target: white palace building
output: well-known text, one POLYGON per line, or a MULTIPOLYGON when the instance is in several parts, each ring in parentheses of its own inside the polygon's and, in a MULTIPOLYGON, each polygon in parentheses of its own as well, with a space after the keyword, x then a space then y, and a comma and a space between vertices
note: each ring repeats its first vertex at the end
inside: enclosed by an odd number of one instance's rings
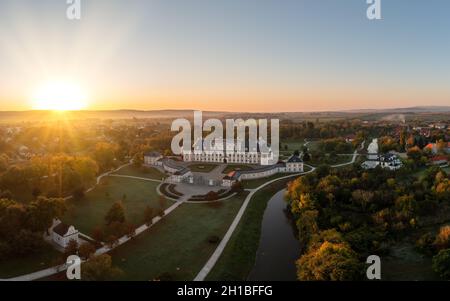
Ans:
MULTIPOLYGON (((245 164, 256 165, 255 168, 244 171, 234 171, 223 177, 220 185, 226 187, 230 187, 235 183, 239 181, 268 177, 278 173, 302 173, 304 170, 304 165, 300 156, 295 154, 285 161, 280 161, 274 155, 270 147, 255 147, 255 149, 251 149, 242 142, 230 141, 223 139, 211 147, 201 148, 198 143, 194 144, 193 150, 185 151, 181 154, 184 162, 198 162, 226 164, 245 164), (261 152, 264 148, 267 152, 261 152)), ((144 164, 151 166, 156 166, 171 174, 167 181, 178 183, 185 182, 194 184, 194 175, 187 165, 172 159, 164 157, 159 153, 155 152, 144 153, 144 164)))
POLYGON ((245 141, 239 140, 230 140, 224 139, 212 145, 205 145, 201 147, 203 140, 196 141, 193 146, 193 150, 183 151, 182 155, 184 162, 199 162, 222 163, 245 163, 249 164, 272 165, 278 163, 270 147, 262 147, 258 144, 256 148, 250 150, 245 141), (260 151, 267 148, 266 152, 260 151))

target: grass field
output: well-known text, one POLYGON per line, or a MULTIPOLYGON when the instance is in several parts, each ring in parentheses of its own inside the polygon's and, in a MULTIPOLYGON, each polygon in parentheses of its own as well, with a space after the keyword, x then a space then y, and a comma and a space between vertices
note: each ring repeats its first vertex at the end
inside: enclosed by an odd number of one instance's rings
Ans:
POLYGON ((245 212, 243 217, 215 266, 210 273, 206 280, 215 281, 224 280, 222 281, 246 280, 254 265, 260 238, 261 230, 261 225, 264 213, 268 202, 274 194, 286 187, 288 180, 280 180, 257 192, 251 200, 245 212))
POLYGON ((280 154, 289 155, 293 154, 296 150, 297 151, 301 152, 305 143, 303 139, 291 139, 281 142, 280 154), (287 145, 287 150, 286 148, 287 145))
POLYGON ((46 245, 44 249, 40 253, 29 256, 5 260, 0 261, 0 278, 6 279, 23 275, 35 272, 40 270, 45 269, 54 265, 56 259, 62 254, 53 249, 50 245, 46 245))
POLYGON ((343 164, 351 161, 353 157, 353 155, 338 155, 334 158, 327 157, 313 158, 309 161, 307 163, 312 165, 314 166, 318 166, 324 164, 330 165, 334 165, 343 164))
POLYGON ((215 169, 218 165, 218 164, 203 163, 199 163, 197 164, 193 164, 188 167, 192 172, 202 172, 206 173, 210 172, 215 169))
POLYGON ((153 167, 145 167, 147 166, 138 167, 131 165, 129 166, 125 167, 118 171, 113 174, 115 174, 132 176, 145 178, 161 180, 162 178, 167 177, 164 173, 161 172, 157 169, 153 167))
POLYGON ((235 170, 244 170, 242 171, 254 169, 254 166, 243 164, 229 164, 224 170, 222 173, 225 174, 227 174, 235 170))
MULTIPOLYGON (((143 224, 143 212, 147 205, 157 209, 159 208, 158 196, 156 190, 159 183, 141 180, 113 177, 105 177, 102 181, 94 190, 88 193, 82 200, 69 202, 70 208, 63 220, 69 224, 73 224, 80 231, 88 235, 90 235, 96 226, 103 225, 105 215, 115 201, 122 200, 125 207, 127 220, 137 225, 143 224)), ((171 205, 171 201, 167 201, 164 209, 171 205)))
POLYGON ((135 238, 126 244, 117 248, 111 253, 115 264, 125 272, 123 280, 151 280, 155 278, 169 280, 192 280, 207 261, 217 246, 217 243, 212 243, 208 241, 210 237, 215 236, 222 238, 227 230, 242 204, 244 195, 219 203, 209 204, 183 204, 160 222, 143 234, 135 238))

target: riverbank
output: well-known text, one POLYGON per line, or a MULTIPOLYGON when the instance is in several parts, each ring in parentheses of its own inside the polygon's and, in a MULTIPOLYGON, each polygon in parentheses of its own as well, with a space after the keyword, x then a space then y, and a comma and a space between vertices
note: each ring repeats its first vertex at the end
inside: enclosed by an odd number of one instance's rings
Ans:
POLYGON ((261 236, 254 266, 247 280, 252 281, 297 281, 297 271, 295 263, 299 257, 300 243, 298 239, 298 230, 293 220, 285 200, 286 188, 275 194, 269 201, 263 217, 261 236))
POLYGON ((249 204, 239 224, 216 264, 206 278, 209 281, 226 281, 247 280, 248 276, 252 270, 254 266, 261 235, 261 227, 263 218, 268 202, 276 193, 285 188, 288 182, 294 179, 288 178, 276 182, 256 192, 249 204))

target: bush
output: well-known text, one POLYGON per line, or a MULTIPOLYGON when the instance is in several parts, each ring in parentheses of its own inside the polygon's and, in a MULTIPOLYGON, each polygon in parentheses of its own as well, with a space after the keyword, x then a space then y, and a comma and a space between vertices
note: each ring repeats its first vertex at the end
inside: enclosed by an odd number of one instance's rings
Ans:
POLYGON ((434 243, 435 247, 439 250, 446 249, 450 248, 450 226, 445 226, 441 228, 439 233, 437 235, 434 243))
POLYGON ((207 201, 214 201, 218 199, 219 197, 218 193, 214 191, 211 191, 206 194, 205 199, 207 201))
POLYGON ((357 255, 349 246, 344 243, 333 243, 326 241, 321 246, 316 249, 312 250, 304 255, 297 261, 298 279, 302 281, 344 281, 357 280, 361 278, 361 271, 363 271, 363 266, 358 260, 357 255))
POLYGON ((213 235, 214 236, 210 236, 208 239, 208 242, 211 244, 217 244, 221 241, 220 237, 213 235))
POLYGON ((438 272, 439 276, 446 280, 450 280, 450 249, 444 249, 446 250, 441 250, 437 255, 433 257, 432 264, 433 269, 437 274, 438 272))
POLYGON ((421 252, 428 255, 432 255, 434 252, 433 244, 435 240, 435 236, 430 233, 425 233, 427 234, 422 235, 416 242, 415 244, 417 249, 421 252))
POLYGON ((89 258, 92 254, 94 254, 96 250, 95 246, 90 243, 83 243, 79 248, 78 252, 81 258, 85 259, 89 258))

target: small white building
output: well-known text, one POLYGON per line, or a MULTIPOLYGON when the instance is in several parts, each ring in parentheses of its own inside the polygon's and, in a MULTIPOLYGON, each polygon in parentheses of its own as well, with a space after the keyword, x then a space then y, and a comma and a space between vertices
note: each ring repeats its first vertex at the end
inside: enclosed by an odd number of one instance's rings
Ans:
POLYGON ((256 179, 269 177, 278 173, 300 173, 304 171, 304 165, 302 160, 298 155, 294 155, 289 158, 287 162, 281 162, 277 164, 268 166, 262 166, 258 168, 247 170, 239 171, 235 171, 231 172, 225 176, 222 180, 222 186, 227 187, 231 187, 239 181, 246 180, 256 179))
POLYGON ((286 172, 303 172, 304 170, 303 161, 299 156, 295 155, 294 155, 290 157, 286 163, 285 173, 286 172))
POLYGON ((370 169, 374 169, 378 166, 380 166, 385 169, 393 170, 397 170, 401 168, 402 168, 403 164, 399 157, 395 154, 391 153, 389 153, 379 156, 377 160, 369 160, 362 163, 361 167, 367 170, 370 169))
POLYGON ((148 165, 157 166, 162 165, 162 163, 160 161, 163 157, 160 153, 156 152, 150 152, 145 154, 144 155, 144 164, 148 165))
POLYGON ((172 182, 180 183, 184 181, 184 180, 192 177, 192 173, 189 169, 185 168, 182 168, 174 173, 169 177, 169 181, 172 182))
POLYGON ((63 248, 66 248, 71 240, 75 240, 78 244, 80 243, 79 238, 79 231, 74 228, 76 227, 67 225, 61 222, 61 221, 57 219, 53 221, 53 225, 50 229, 50 234, 53 241, 54 242, 63 248))

